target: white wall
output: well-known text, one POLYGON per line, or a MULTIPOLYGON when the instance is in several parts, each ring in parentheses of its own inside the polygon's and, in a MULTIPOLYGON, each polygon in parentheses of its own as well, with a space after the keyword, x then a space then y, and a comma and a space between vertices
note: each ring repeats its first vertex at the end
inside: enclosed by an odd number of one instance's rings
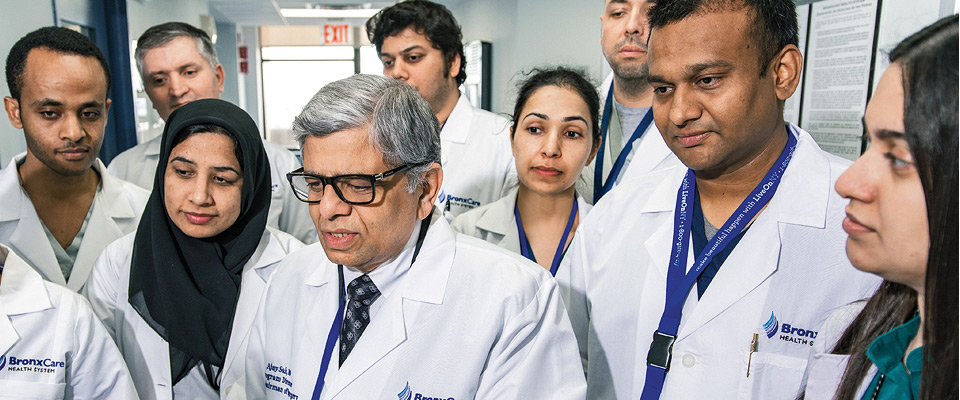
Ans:
POLYGON ((237 105, 240 105, 239 82, 239 58, 237 46, 237 26, 229 22, 222 23, 218 22, 216 25, 217 29, 217 41, 215 45, 218 58, 224 70, 225 80, 221 99, 237 105))
POLYGON ((492 111, 510 113, 514 102, 517 73, 535 66, 561 64, 584 68, 598 84, 601 78, 603 57, 600 48, 600 30, 599 19, 603 6, 603 2, 592 0, 489 0, 485 1, 464 1, 451 9, 461 26, 465 42, 475 40, 484 40, 492 43, 492 111))
MULTIPOLYGON (((30 2, 29 6, 25 6, 26 3, 20 0, 0 0, 0 17, 0 59, 4 66, 10 49, 21 37, 32 31, 44 26, 51 26, 54 22, 51 1, 42 1, 30 2)), ((4 111, 0 128, 0 167, 5 167, 13 156, 26 150, 22 131, 13 128, 4 111)), ((0 95, 5 96, 10 96, 4 74, 4 78, 0 95)))
POLYGON ((210 15, 208 0, 127 0, 128 29, 131 40, 135 40, 149 27, 165 22, 176 21, 188 23, 200 28, 200 15, 210 15))

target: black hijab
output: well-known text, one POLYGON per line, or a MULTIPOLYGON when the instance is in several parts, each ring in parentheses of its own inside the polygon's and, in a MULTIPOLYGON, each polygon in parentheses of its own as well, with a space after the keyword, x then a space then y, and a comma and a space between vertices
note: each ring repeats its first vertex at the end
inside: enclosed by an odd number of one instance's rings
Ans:
POLYGON ((133 249, 129 287, 129 302, 149 325, 169 343, 171 374, 175 385, 200 361, 222 368, 239 293, 242 269, 255 251, 265 230, 271 195, 271 184, 268 161, 257 126, 245 111, 227 102, 216 99, 205 99, 192 102, 177 109, 170 115, 163 133, 160 155, 153 188, 136 233, 133 249), (230 133, 239 149, 243 180, 241 191, 241 210, 237 221, 225 231, 211 238, 197 239, 184 234, 168 217, 164 203, 164 175, 173 145, 186 128, 198 124, 210 124, 220 126, 230 133))

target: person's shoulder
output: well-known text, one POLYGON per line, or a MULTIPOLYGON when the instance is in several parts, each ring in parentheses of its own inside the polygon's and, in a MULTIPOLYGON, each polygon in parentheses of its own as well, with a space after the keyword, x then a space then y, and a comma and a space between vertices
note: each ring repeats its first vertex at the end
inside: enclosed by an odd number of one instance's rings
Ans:
POLYGON ((271 240, 277 243, 281 248, 285 254, 289 254, 305 247, 305 244, 295 237, 287 233, 271 227, 266 228, 270 235, 271 240))
POLYGON ((680 163, 668 166, 668 167, 630 178, 621 182, 594 204, 586 218, 584 224, 589 225, 598 223, 593 221, 603 221, 599 224, 614 226, 618 224, 615 220, 623 218, 624 213, 633 210, 643 210, 654 197, 670 196, 670 210, 675 203, 675 197, 679 184, 688 168, 680 163))
POLYGON ((455 217, 450 223, 451 227, 455 232, 475 237, 477 237, 480 229, 476 224, 489 212, 498 208, 503 207, 504 197, 494 202, 486 204, 463 213, 455 217))
POLYGON ((478 281, 486 283, 495 282, 495 286, 508 290, 526 288, 536 291, 547 282, 554 282, 548 271, 522 256, 480 239, 464 235, 456 235, 456 251, 454 261, 463 273, 470 275, 478 281))
POLYGON ((159 141, 163 139, 160 135, 154 138, 134 146, 125 150, 113 158, 109 164, 112 169, 114 165, 121 166, 136 165, 143 164, 144 162, 143 158, 150 148, 156 146, 159 141))
POLYGON ((304 246, 289 253, 279 262, 270 279, 270 285, 287 288, 292 288, 292 285, 301 285, 310 277, 320 269, 324 268, 330 264, 320 243, 304 246))
POLYGON ((509 129, 511 122, 509 118, 504 115, 471 106, 473 110, 473 115, 471 123, 471 130, 491 136, 501 138, 505 135, 509 136, 509 129))

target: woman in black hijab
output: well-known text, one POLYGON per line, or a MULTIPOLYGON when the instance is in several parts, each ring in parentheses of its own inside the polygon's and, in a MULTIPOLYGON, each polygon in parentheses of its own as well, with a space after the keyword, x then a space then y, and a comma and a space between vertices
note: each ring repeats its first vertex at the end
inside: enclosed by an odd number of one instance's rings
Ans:
POLYGON ((256 123, 240 108, 218 99, 203 99, 184 105, 169 116, 163 135, 160 158, 153 189, 137 231, 109 245, 99 259, 84 291, 122 351, 141 398, 219 398, 220 386, 227 388, 243 374, 243 349, 266 279, 285 254, 303 245, 285 233, 265 229, 271 193, 269 166, 256 123))

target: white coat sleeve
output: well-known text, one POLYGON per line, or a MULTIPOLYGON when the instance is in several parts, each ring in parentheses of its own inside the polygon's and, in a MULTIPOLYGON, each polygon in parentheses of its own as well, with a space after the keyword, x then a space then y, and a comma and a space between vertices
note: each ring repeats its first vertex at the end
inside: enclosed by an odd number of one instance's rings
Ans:
POLYGON ((74 344, 75 352, 71 358, 67 385, 73 399, 137 399, 138 396, 126 365, 119 351, 103 326, 90 309, 85 299, 75 296, 75 310, 76 320, 74 344))
POLYGON ((585 399, 586 384, 578 355, 574 336, 565 310, 559 296, 558 285, 554 279, 544 281, 533 300, 504 325, 503 331, 491 350, 488 362, 481 376, 476 399, 528 398, 533 399, 585 399))

